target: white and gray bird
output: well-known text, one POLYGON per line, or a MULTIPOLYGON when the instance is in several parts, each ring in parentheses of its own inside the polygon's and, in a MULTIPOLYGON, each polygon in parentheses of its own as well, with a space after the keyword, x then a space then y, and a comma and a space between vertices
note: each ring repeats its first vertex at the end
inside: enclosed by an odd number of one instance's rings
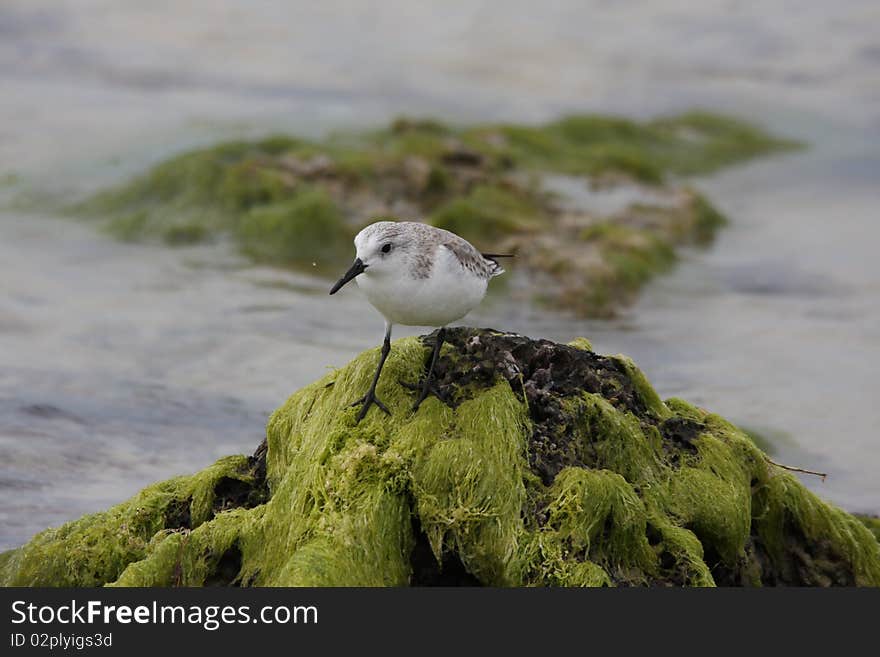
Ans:
POLYGON ((483 300, 490 279, 505 272, 495 259, 510 256, 506 254, 483 254, 467 241, 452 232, 416 222, 379 221, 362 229, 355 238, 356 258, 352 266, 329 291, 332 295, 354 278, 369 301, 385 318, 385 334, 379 363, 369 391, 353 404, 362 404, 357 420, 362 420, 373 403, 388 414, 388 409, 376 396, 376 387, 384 364, 390 351, 391 330, 394 324, 440 327, 427 374, 413 410, 417 409, 429 393, 431 377, 444 339, 444 326, 463 317, 483 300))

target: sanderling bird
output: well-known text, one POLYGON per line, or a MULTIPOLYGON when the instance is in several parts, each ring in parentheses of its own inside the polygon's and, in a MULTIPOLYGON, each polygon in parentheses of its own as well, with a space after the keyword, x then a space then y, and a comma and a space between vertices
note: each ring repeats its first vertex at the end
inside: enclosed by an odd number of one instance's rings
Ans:
POLYGON ((385 333, 379 363, 368 392, 351 405, 362 404, 357 420, 362 420, 373 403, 390 415, 389 409, 376 397, 376 388, 382 369, 391 349, 390 339, 393 324, 439 327, 428 371, 412 411, 416 411, 429 392, 431 377, 443 343, 445 326, 463 317, 483 299, 490 279, 505 272, 495 259, 511 256, 507 254, 483 254, 463 238, 446 230, 415 222, 380 221, 363 228, 355 238, 356 258, 352 266, 330 289, 331 296, 354 278, 369 301, 385 318, 385 333))

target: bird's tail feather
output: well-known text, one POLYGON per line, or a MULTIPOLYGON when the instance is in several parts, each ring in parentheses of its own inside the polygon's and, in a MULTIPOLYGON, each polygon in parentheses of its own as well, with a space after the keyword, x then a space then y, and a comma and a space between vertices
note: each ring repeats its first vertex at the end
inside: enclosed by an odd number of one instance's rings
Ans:
POLYGON ((496 258, 512 258, 516 256, 513 254, 493 254, 481 253, 482 257, 492 262, 493 266, 490 273, 492 277, 499 276, 506 272, 497 261, 496 258))

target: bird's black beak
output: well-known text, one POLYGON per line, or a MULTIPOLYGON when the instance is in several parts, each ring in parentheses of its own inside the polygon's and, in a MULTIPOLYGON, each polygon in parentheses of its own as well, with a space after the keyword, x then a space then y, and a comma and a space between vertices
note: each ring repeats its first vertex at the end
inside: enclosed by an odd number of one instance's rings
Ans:
POLYGON ((335 294, 340 289, 347 283, 362 273, 367 267, 360 258, 357 258, 349 270, 334 284, 329 293, 331 295, 335 294))

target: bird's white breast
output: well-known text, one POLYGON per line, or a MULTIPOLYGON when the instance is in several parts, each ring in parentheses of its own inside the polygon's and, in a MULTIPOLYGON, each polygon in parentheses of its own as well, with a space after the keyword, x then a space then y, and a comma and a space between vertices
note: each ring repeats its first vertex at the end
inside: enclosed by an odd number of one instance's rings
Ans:
POLYGON ((415 277, 409 267, 402 271, 365 272, 355 279, 371 304, 393 323, 416 326, 442 326, 459 319, 481 302, 486 292, 488 280, 462 267, 453 253, 444 247, 438 245, 429 277, 421 278, 415 277))

